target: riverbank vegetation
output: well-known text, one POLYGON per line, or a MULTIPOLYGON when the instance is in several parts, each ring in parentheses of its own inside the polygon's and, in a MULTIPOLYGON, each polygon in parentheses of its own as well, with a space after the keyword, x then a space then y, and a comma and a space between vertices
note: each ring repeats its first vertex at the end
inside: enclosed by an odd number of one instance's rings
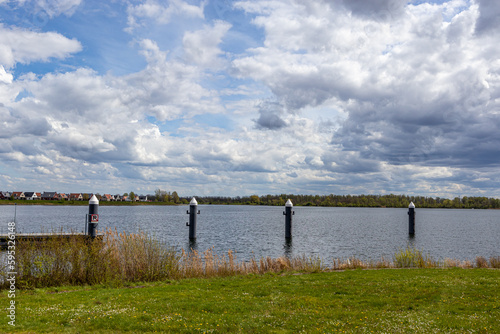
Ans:
MULTIPOLYGON (((16 327, 8 325, 7 320, 0 322, 0 332, 7 333, 207 333, 453 333, 500 333, 500 304, 499 269, 451 269, 352 270, 307 274, 270 274, 176 280, 166 280, 150 283, 134 283, 116 287, 110 285, 88 286, 65 286, 19 291, 16 296, 16 327)), ((6 294, 1 294, 0 301, 1 305, 8 305, 9 301, 6 294)))
MULTIPOLYGON (((238 261, 237 254, 230 251, 223 255, 215 254, 211 248, 201 253, 195 250, 177 250, 162 243, 144 233, 134 234, 107 230, 102 237, 91 240, 83 236, 79 238, 54 238, 44 242, 33 240, 17 240, 15 258, 17 275, 16 280, 17 288, 26 289, 66 285, 88 285, 105 284, 122 285, 137 282, 150 282, 173 279, 220 277, 240 275, 294 272, 308 273, 352 269, 413 268, 500 268, 500 257, 483 258, 479 257, 472 261, 461 261, 449 259, 437 260, 413 248, 402 249, 395 253, 392 259, 382 259, 375 261, 363 261, 357 258, 337 259, 322 259, 315 257, 307 257, 253 258, 249 261, 238 261)), ((1 288, 7 288, 9 284, 5 279, 8 271, 6 267, 1 270, 1 288)))
POLYGON ((335 207, 382 207, 407 208, 411 201, 418 208, 444 208, 485 209, 500 209, 500 199, 483 197, 466 197, 450 199, 436 197, 436 198, 420 196, 396 195, 392 194, 386 195, 307 195, 282 194, 280 195, 271 195, 259 196, 255 195, 243 197, 196 197, 199 204, 222 204, 255 205, 284 206, 287 200, 290 199, 294 206, 312 206, 335 207))
MULTIPOLYGON (((203 252, 176 250, 143 233, 131 234, 108 230, 102 239, 55 239, 42 243, 20 240, 16 245, 16 327, 11 327, 6 320, 0 323, 0 332, 93 333, 171 332, 180 333, 264 333, 271 332, 294 333, 354 332, 427 333, 500 332, 500 300, 500 257, 478 258, 470 261, 438 260, 414 248, 399 249, 390 260, 364 261, 356 258, 334 259, 328 263, 319 258, 306 256, 253 259, 245 262, 237 260, 237 255, 230 251, 222 255, 215 254, 211 248, 203 252)), ((2 289, 9 289, 6 279, 7 267, 1 271, 2 289)), ((9 305, 8 293, 1 293, 0 304, 9 305)))
MULTIPOLYGON (((410 202, 413 202, 417 208, 444 208, 467 209, 500 209, 500 199, 496 198, 478 197, 458 197, 451 199, 436 197, 397 195, 391 194, 385 195, 307 195, 282 194, 278 195, 251 196, 235 197, 211 196, 195 196, 199 204, 226 205, 251 205, 284 206, 288 198, 296 206, 348 207, 378 207, 407 208, 410 202)), ((134 201, 136 202, 114 201, 100 201, 100 205, 110 206, 131 205, 188 205, 192 197, 179 197, 176 192, 171 193, 157 189, 155 197, 154 195, 151 201, 146 202, 134 201)), ((60 200, 56 201, 38 200, 1 200, 0 204, 37 205, 88 205, 88 201, 74 201, 60 200)))

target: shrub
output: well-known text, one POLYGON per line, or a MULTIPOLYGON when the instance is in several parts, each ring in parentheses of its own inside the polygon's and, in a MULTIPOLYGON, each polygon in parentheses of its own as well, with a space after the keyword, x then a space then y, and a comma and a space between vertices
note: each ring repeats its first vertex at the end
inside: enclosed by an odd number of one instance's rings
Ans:
POLYGON ((494 256, 490 257, 490 267, 493 268, 500 268, 500 256, 494 256))
POLYGON ((424 256, 421 251, 408 245, 406 249, 399 249, 395 254, 393 258, 394 266, 398 268, 420 268, 437 267, 438 263, 432 259, 433 258, 427 255, 424 256))
POLYGON ((487 259, 481 256, 477 257, 476 258, 476 267, 479 268, 488 268, 488 263, 487 259))

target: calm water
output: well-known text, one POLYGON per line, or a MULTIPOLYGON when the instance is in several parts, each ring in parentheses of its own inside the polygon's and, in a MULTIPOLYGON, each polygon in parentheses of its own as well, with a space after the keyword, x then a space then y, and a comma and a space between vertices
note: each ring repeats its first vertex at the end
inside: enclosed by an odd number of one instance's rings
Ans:
MULTIPOLYGON (((377 208, 340 208, 294 207, 293 226, 293 238, 290 244, 285 243, 283 207, 247 206, 211 206, 199 205, 196 244, 189 244, 186 210, 190 208, 186 206, 139 206, 99 207, 100 216, 99 229, 111 228, 128 232, 144 231, 173 246, 186 249, 193 247, 201 251, 213 247, 217 254, 222 254, 230 250, 236 251, 238 260, 247 260, 252 257, 294 255, 318 256, 328 262, 334 258, 344 258, 355 256, 365 260, 378 260, 383 256, 389 258, 400 248, 404 248, 409 244, 430 254, 437 259, 452 258, 462 260, 473 260, 477 256, 500 256, 500 210, 468 210, 416 209, 416 235, 409 239, 407 209, 377 208)), ((87 206, 17 206, 17 231, 25 233, 59 230, 70 231, 83 231, 87 206)), ((0 206, 0 231, 5 233, 8 220, 12 222, 14 215, 14 206, 0 206)))

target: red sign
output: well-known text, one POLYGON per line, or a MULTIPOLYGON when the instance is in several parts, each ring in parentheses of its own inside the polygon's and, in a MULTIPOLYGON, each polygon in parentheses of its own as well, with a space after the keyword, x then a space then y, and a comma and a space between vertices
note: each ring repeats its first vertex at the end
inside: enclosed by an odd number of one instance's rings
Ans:
POLYGON ((94 222, 98 222, 99 220, 99 215, 97 214, 91 214, 90 217, 91 215, 91 220, 89 221, 94 222))

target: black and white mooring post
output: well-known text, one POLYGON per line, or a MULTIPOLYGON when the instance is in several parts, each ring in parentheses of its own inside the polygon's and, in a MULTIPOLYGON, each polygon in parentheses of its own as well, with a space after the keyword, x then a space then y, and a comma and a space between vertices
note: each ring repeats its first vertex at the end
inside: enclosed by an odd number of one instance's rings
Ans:
POLYGON ((292 216, 294 215, 294 211, 292 211, 293 205, 290 199, 288 199, 285 205, 285 212, 283 212, 283 215, 285 215, 285 238, 289 240, 292 236, 292 216))
POLYGON ((414 235, 415 233, 415 206, 413 202, 412 201, 409 205, 409 209, 408 213, 409 217, 409 235, 414 235))
POLYGON ((93 195, 89 201, 89 209, 87 224, 88 224, 87 235, 91 237, 91 238, 95 238, 97 234, 97 227, 99 220, 98 209, 99 205, 99 201, 95 195, 93 195))
POLYGON ((186 226, 189 226, 189 239, 192 240, 196 239, 196 228, 197 214, 200 214, 200 211, 196 209, 198 204, 195 198, 193 197, 191 201, 190 202, 190 210, 186 212, 189 214, 189 222, 186 223, 186 226))

